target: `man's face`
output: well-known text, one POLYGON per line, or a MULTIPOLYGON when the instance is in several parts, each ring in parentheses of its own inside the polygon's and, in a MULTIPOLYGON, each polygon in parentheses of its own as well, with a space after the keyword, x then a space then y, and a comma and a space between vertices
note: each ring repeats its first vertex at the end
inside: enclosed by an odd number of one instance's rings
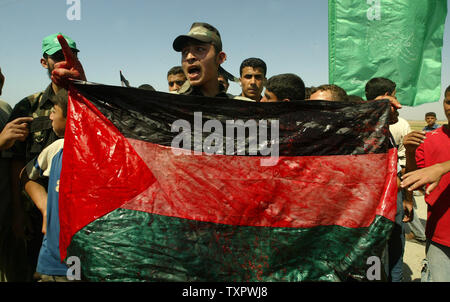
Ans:
POLYGON ((436 117, 432 116, 426 116, 425 120, 428 126, 431 127, 435 124, 436 120, 436 117))
POLYGON ((172 74, 167 77, 169 89, 170 92, 179 90, 186 80, 186 78, 184 74, 182 73, 178 73, 180 74, 172 74))
POLYGON ((1 71, 1 67, 0 69, 0 96, 2 93, 2 89, 4 84, 4 80, 5 80, 4 76, 1 71))
POLYGON ((266 80, 263 70, 261 68, 245 67, 242 70, 242 74, 240 80, 241 85, 242 89, 242 95, 253 100, 258 101, 261 99, 261 94, 263 90, 266 80))
POLYGON ((264 95, 262 99, 261 98, 261 102, 277 102, 279 101, 276 95, 270 91, 266 89, 265 90, 264 95))
POLYGON ((447 93, 445 96, 444 103, 443 101, 444 105, 444 112, 446 116, 449 123, 450 125, 450 93, 447 93))
POLYGON ((212 44, 197 42, 199 41, 192 40, 185 45, 182 49, 182 68, 189 81, 192 86, 202 86, 211 81, 217 82, 218 67, 225 59, 223 52, 217 54, 212 44))
POLYGON ((50 116, 50 120, 52 120, 52 126, 53 130, 59 138, 60 137, 64 137, 66 121, 66 118, 64 117, 62 108, 57 105, 54 105, 51 110, 50 116))
POLYGON ((321 100, 330 101, 334 101, 333 98, 332 94, 330 90, 319 90, 310 95, 309 101, 310 100, 321 100))

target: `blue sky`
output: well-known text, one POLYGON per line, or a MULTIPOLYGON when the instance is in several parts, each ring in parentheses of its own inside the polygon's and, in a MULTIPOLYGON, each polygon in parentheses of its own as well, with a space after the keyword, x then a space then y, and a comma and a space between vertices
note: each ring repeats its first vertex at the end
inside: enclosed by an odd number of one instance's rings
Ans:
MULTIPOLYGON (((172 42, 178 35, 187 33, 192 23, 198 21, 208 22, 219 29, 228 58, 222 67, 239 77, 239 64, 248 57, 261 57, 268 65, 268 77, 276 74, 291 72, 300 75, 308 87, 328 83, 328 0, 232 0, 224 1, 208 0, 172 1, 124 0, 81 0, 81 20, 69 21, 66 14, 70 7, 65 0, 0 0, 0 64, 6 80, 1 98, 13 106, 25 96, 44 89, 49 83, 47 72, 40 65, 42 38, 50 34, 61 32, 73 38, 81 51, 79 57, 83 64, 88 80, 105 84, 120 85, 119 70, 123 72, 133 87, 147 83, 162 91, 167 91, 166 73, 171 67, 180 64, 180 55, 172 49, 172 42)), ((417 107, 401 109, 400 115, 408 119, 423 119, 425 112, 436 111, 439 119, 444 119, 442 103, 438 102, 417 107)), ((444 88, 450 84, 450 42, 449 38, 450 22, 447 18, 443 52, 443 73, 442 84, 444 88)), ((241 93, 239 85, 232 83, 229 92, 235 94, 241 93)))

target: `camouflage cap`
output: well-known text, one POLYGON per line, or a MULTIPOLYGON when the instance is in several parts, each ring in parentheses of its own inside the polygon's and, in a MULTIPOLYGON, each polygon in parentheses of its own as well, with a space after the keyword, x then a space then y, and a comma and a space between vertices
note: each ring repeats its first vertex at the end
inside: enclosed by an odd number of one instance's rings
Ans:
POLYGON ((42 52, 43 54, 52 55, 58 51, 62 49, 60 44, 57 38, 58 35, 63 35, 63 36, 67 42, 70 48, 78 52, 79 51, 76 47, 76 43, 69 37, 60 33, 56 33, 48 36, 43 39, 42 44, 42 52))
POLYGON ((175 51, 180 52, 187 41, 194 39, 204 43, 211 43, 216 46, 219 51, 222 51, 222 43, 219 31, 211 25, 207 23, 195 22, 197 23, 193 23, 188 34, 186 35, 181 35, 176 38, 173 43, 173 47, 175 51))

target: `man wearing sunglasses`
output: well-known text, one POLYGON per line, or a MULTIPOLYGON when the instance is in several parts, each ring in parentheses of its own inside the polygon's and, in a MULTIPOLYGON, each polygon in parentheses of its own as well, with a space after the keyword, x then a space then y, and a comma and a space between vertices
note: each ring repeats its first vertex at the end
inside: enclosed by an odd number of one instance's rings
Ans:
MULTIPOLYGON (((11 164, 11 183, 13 199, 13 230, 17 238, 20 238, 25 241, 27 259, 22 261, 26 263, 26 268, 17 268, 21 272, 16 281, 31 281, 34 272, 35 272, 42 236, 41 230, 42 226, 42 217, 39 211, 22 192, 21 186, 19 182, 19 175, 26 163, 32 160, 47 146, 54 142, 57 138, 52 129, 52 122, 49 118, 51 110, 54 104, 54 100, 56 93, 63 88, 51 81, 45 90, 26 97, 16 104, 12 111, 8 123, 19 117, 33 117, 33 121, 29 124, 29 136, 23 141, 16 141, 12 148, 8 150, 9 155, 12 159, 11 164)), ((49 77, 54 69, 56 63, 64 61, 64 55, 60 44, 57 38, 59 33, 45 37, 42 42, 42 58, 39 60, 43 68, 47 69, 49 77)), ((77 57, 78 50, 75 43, 70 37, 63 35, 65 38, 74 56, 77 57)), ((17 251, 17 254, 23 254, 23 251, 17 251)))

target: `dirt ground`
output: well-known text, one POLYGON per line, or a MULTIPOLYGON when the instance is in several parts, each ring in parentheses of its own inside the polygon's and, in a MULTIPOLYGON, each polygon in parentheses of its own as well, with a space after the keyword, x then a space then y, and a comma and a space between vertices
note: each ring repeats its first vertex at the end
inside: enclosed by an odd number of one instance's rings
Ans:
MULTIPOLYGON (((425 246, 411 241, 405 241, 405 247, 403 271, 404 282, 420 282, 422 265, 422 261, 425 257, 425 246)), ((418 215, 425 229, 426 218, 427 216, 427 207, 423 195, 417 196, 416 194, 415 196, 417 207, 415 210, 415 215, 418 215)), ((406 226, 406 232, 410 232, 408 226, 406 226)))

